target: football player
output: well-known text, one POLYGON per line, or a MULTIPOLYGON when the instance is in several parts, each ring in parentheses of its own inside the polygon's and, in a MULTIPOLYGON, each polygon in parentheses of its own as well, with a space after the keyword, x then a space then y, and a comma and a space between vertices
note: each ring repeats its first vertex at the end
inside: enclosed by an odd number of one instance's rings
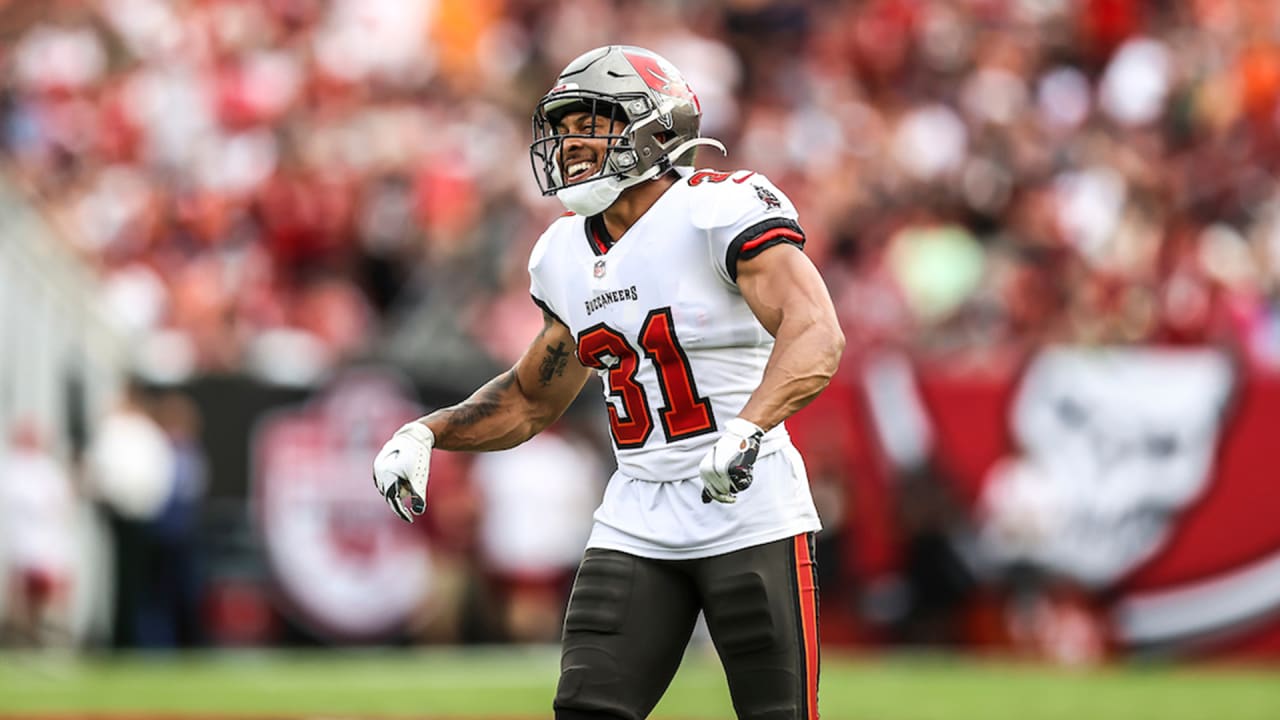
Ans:
POLYGON ((404 425, 385 445, 374 462, 374 482, 394 511, 407 522, 423 511, 432 448, 485 452, 523 443, 559 417, 593 373, 600 376, 617 460, 571 594, 564 624, 561 674, 553 707, 559 720, 646 718, 676 672, 700 610, 723 663, 737 715, 742 718, 817 718, 818 653, 813 534, 820 528, 801 461, 783 422, 827 386, 845 345, 825 284, 802 250, 805 240, 793 203, 763 175, 746 170, 724 173, 692 169, 697 146, 724 146, 699 134, 701 107, 679 71, 655 53, 627 45, 590 50, 570 63, 534 110, 531 161, 543 194, 557 196, 569 211, 542 234, 529 261, 532 297, 545 314, 545 326, 516 365, 461 402, 404 425))

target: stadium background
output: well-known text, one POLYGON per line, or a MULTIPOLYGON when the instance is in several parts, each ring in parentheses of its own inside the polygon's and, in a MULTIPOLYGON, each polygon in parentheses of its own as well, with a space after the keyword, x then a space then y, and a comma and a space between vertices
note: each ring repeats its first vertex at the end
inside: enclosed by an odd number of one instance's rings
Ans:
MULTIPOLYGON (((1280 7, 1266 0, 940 0, 649 2, 474 0, 119 0, 28 2, 0 2, 0 506, 5 646, 48 644, 81 650, 509 646, 553 642, 576 555, 609 464, 600 403, 591 388, 550 435, 511 453, 436 461, 427 522, 401 528, 367 486, 369 459, 392 428, 423 410, 456 400, 514 360, 541 324, 524 272, 530 246, 561 207, 535 193, 527 158, 529 110, 562 65, 585 49, 616 41, 652 47, 681 67, 704 105, 703 133, 725 141, 730 156, 700 155, 702 166, 764 172, 794 200, 851 342, 833 387, 792 422, 827 530, 820 537, 824 642, 830 652, 874 653, 928 647, 1078 666, 1125 659, 1280 658, 1280 504, 1272 455, 1280 401, 1280 7)), ((1269 710, 1280 698, 1242 679, 1269 710)))

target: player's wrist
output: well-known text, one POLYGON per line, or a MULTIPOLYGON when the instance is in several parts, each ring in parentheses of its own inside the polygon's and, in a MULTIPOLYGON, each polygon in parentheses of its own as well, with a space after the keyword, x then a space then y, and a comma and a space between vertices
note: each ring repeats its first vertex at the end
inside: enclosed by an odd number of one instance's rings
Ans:
POLYGON ((765 431, 761 427, 750 421, 740 416, 738 416, 726 422, 725 427, 726 431, 742 437, 751 437, 755 435, 763 435, 765 431))
POLYGON ((397 436, 406 436, 422 445, 427 449, 431 449, 435 443, 435 436, 433 431, 420 421, 415 420, 405 424, 393 434, 397 436))

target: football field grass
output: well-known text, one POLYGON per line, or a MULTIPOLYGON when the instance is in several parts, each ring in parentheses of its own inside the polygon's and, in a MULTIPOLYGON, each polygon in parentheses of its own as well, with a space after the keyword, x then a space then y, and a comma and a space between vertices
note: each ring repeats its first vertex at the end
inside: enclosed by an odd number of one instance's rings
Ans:
MULTIPOLYGON (((376 718, 528 720, 548 717, 558 658, 553 648, 507 649, 482 650, 258 652, 70 657, 0 654, 0 717, 84 718, 188 717, 209 720, 230 716, 260 718, 376 718)), ((820 705, 824 719, 838 720, 1280 720, 1280 667, 1123 666, 1073 672, 1040 666, 942 656, 880 656, 860 658, 824 655, 820 705)), ((673 720, 733 719, 724 678, 712 655, 694 651, 652 717, 673 720)))

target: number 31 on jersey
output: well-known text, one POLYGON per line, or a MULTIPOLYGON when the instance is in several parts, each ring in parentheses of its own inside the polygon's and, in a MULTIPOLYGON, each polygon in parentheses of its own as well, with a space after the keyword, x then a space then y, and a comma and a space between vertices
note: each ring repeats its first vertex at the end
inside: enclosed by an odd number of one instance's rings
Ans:
MULTIPOLYGON (((668 443, 715 431, 716 425, 709 400, 698 393, 687 356, 676 336, 670 306, 649 311, 639 335, 639 342, 645 358, 654 364, 664 404, 657 410, 668 443)), ((583 330, 577 337, 577 355, 584 366, 607 371, 608 394, 621 402, 623 413, 612 403, 607 403, 611 432, 616 446, 621 449, 642 447, 655 426, 645 388, 636 378, 641 357, 620 332, 602 323, 583 330)))

